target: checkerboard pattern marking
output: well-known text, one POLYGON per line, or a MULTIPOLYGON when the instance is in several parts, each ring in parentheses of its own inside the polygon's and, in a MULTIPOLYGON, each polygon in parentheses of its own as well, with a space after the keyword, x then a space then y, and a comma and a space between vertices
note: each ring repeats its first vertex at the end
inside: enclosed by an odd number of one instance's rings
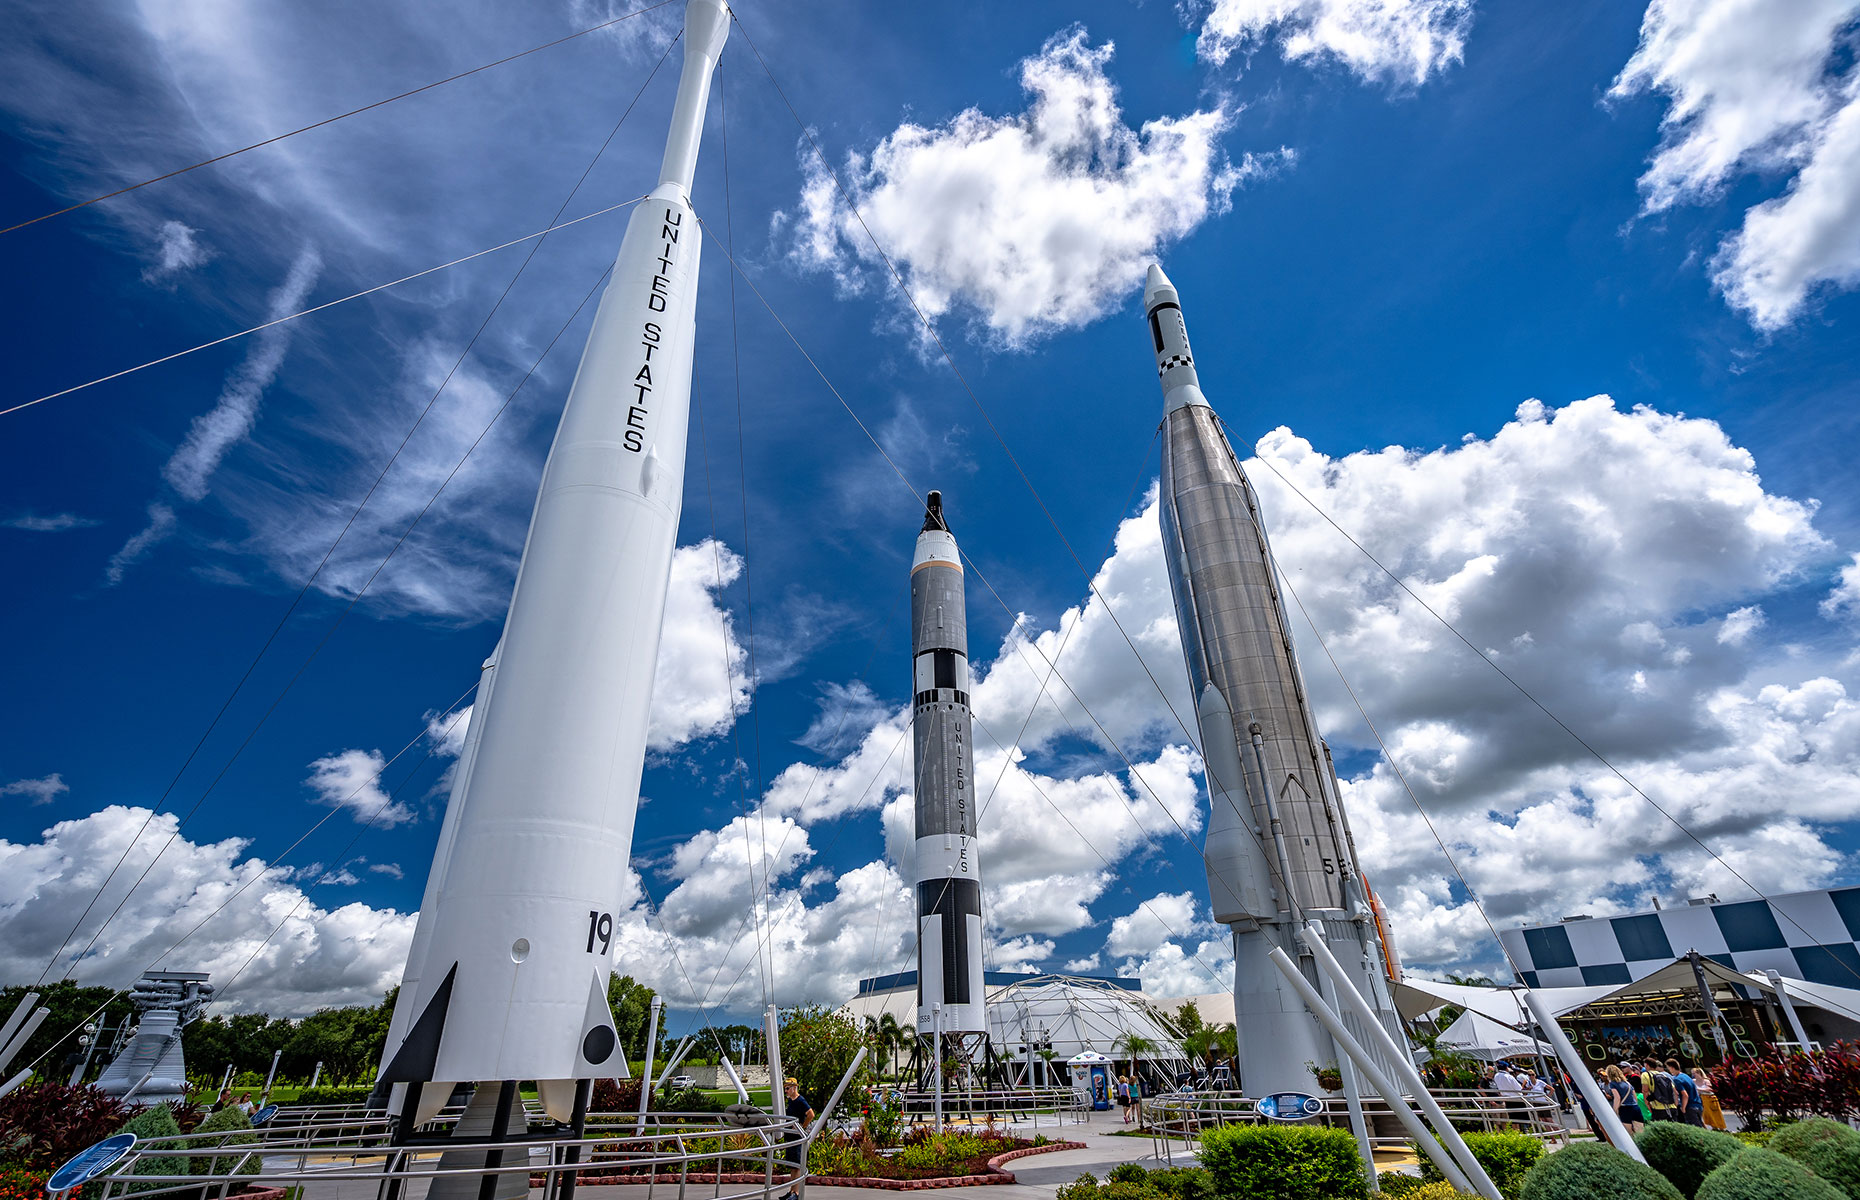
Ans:
POLYGON ((1860 989, 1860 887, 1789 894, 1762 900, 1692 905, 1615 918, 1578 920, 1507 930, 1500 936, 1529 988, 1631 983, 1693 950, 1740 972, 1775 970, 1784 976, 1832 986, 1860 989))
POLYGON ((1159 375, 1175 367, 1182 366, 1193 366, 1193 360, 1192 355, 1186 354, 1178 354, 1170 356, 1162 361, 1159 367, 1159 375))

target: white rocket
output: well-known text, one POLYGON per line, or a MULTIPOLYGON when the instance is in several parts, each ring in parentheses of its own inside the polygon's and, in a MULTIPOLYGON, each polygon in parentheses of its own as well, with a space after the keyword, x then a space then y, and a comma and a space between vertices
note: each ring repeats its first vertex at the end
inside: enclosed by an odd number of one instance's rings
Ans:
POLYGON ((928 493, 926 516, 916 544, 911 571, 915 833, 913 874, 919 909, 918 1032, 927 1039, 936 1028, 960 1057, 970 1058, 986 1039, 980 883, 964 577, 958 546, 945 521, 939 492, 928 493))
POLYGON ((1267 958, 1274 946, 1284 948, 1318 984, 1310 958, 1294 938, 1297 925, 1321 919, 1332 953, 1356 975, 1357 989, 1381 1011, 1384 1025, 1399 1038, 1369 895, 1358 868, 1334 773, 1310 709, 1257 502, 1219 421, 1201 390, 1176 290, 1158 266, 1149 266, 1143 301, 1165 401, 1161 490, 1164 550, 1199 726, 1211 807, 1204 856, 1215 918, 1234 932, 1237 1030, 1244 1088, 1251 1095, 1310 1090, 1313 1080, 1306 1064, 1339 1061, 1330 1039, 1267 958))
POLYGON ((689 199, 712 75, 728 32, 729 12, 722 0, 688 0, 682 73, 658 185, 632 213, 544 471, 502 639, 485 669, 434 859, 388 1041, 381 1080, 423 1086, 414 1125, 431 1118, 456 1082, 536 1080, 543 1107, 558 1120, 570 1119, 578 1081, 625 1071, 606 995, 623 880, 636 814, 662 617, 682 500, 701 235, 689 199))

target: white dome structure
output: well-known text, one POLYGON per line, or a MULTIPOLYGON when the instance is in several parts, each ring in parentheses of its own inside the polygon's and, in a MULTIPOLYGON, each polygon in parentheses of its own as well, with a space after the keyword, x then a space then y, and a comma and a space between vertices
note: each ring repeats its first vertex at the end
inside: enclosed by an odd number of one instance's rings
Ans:
POLYGON ((1135 1060, 1144 1074, 1166 1080, 1188 1065, 1179 1035, 1165 1014, 1138 990, 1102 979, 1057 975, 1028 976, 991 993, 988 1001, 988 1026, 991 1039, 1006 1058, 1025 1061, 1030 1049, 1051 1051, 1055 1062, 1069 1062, 1094 1052, 1123 1065, 1135 1060))

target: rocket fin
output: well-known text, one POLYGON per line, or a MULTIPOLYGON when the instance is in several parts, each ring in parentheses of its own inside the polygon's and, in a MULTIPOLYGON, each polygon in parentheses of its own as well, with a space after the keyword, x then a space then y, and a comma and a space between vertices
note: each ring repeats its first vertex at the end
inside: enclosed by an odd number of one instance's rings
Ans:
POLYGON ((572 1120, 575 1094, 579 1080, 537 1080, 539 1101, 545 1112, 556 1121, 566 1123, 572 1120))
POLYGON ((611 1063, 618 1048, 618 1038, 603 978, 597 971, 591 978, 590 993, 581 1027, 582 1033, 578 1051, 577 1078, 606 1076, 612 1070, 611 1063))
POLYGON ((433 1079, 458 964, 454 963, 380 1076, 381 1082, 394 1083, 427 1082, 433 1079))

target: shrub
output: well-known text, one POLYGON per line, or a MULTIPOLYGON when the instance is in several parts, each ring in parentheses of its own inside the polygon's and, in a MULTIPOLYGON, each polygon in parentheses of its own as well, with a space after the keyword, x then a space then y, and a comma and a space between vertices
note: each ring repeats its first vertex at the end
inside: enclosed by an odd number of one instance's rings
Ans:
POLYGON ((902 1117, 902 1105, 887 1097, 871 1103, 865 1111, 863 1129, 878 1147, 889 1147, 896 1144, 902 1117))
POLYGON ((1201 1144, 1201 1161, 1213 1178, 1218 1194, 1232 1198, 1272 1197, 1276 1200, 1356 1200, 1367 1196, 1367 1185, 1354 1137, 1348 1130, 1289 1126, 1227 1126, 1205 1132, 1201 1144))
POLYGON ((45 1200, 46 1194, 44 1187, 46 1180, 45 1174, 22 1166, 9 1165, 0 1167, 0 1200, 45 1200))
MULTIPOLYGON (((139 1140, 177 1137, 182 1132, 171 1105, 157 1104, 143 1111, 123 1125, 119 1131, 135 1134, 139 1140)), ((125 1160, 126 1173, 143 1176, 185 1176, 191 1174, 191 1160, 186 1157, 172 1156, 152 1157, 136 1154, 125 1160)), ((169 1186, 152 1180, 128 1186, 128 1192, 145 1192, 169 1186)), ((179 1148, 179 1143, 173 1143, 173 1148, 179 1148)))
POLYGON ((1131 1162, 1125 1162, 1115 1166, 1108 1172, 1108 1180, 1116 1182, 1132 1182, 1141 1183, 1147 1181, 1149 1174, 1148 1170, 1139 1163, 1131 1162))
POLYGON ((1843 1193, 1798 1162, 1773 1150, 1752 1147, 1744 1149, 1728 1162, 1712 1172, 1698 1190, 1697 1200, 1845 1200, 1843 1193))
POLYGON ((1785 1127, 1770 1140, 1768 1148, 1798 1161, 1855 1200, 1860 1200, 1860 1133, 1849 1126, 1824 1118, 1814 1118, 1785 1127))
POLYGON ((1598 1144, 1576 1144, 1544 1157, 1527 1175, 1519 1194, 1521 1200, 1682 1200, 1679 1191, 1654 1169, 1613 1148, 1598 1144))
POLYGON ((1150 1171, 1147 1180, 1151 1186, 1165 1196, 1180 1200, 1213 1200, 1216 1194, 1213 1178, 1209 1172, 1200 1168, 1167 1168, 1150 1171))
POLYGON ((1472 1200, 1482 1200, 1476 1193, 1462 1192, 1444 1180, 1434 1182, 1422 1183, 1421 1186, 1407 1194, 1407 1200, 1461 1200, 1466 1197, 1472 1200))
MULTIPOLYGON (((1544 1153, 1543 1143, 1535 1137, 1514 1131, 1466 1132, 1462 1136, 1475 1160, 1483 1167, 1505 1200, 1515 1200, 1525 1177, 1544 1153)), ((1421 1178, 1425 1182, 1444 1182, 1444 1176, 1432 1160, 1417 1147, 1416 1154, 1420 1161, 1421 1178)))
POLYGON ((355 1087, 321 1087, 303 1090, 293 1103, 299 1105, 333 1106, 363 1104, 368 1101, 373 1091, 371 1086, 355 1087))
POLYGON ((1743 1145, 1767 1147, 1774 1135, 1774 1130, 1762 1130, 1742 1129, 1733 1134, 1743 1145))
POLYGON ((1055 1200, 1094 1200, 1098 1190, 1098 1181, 1095 1175, 1086 1171, 1076 1178, 1071 1184, 1063 1185, 1055 1191, 1055 1200))
MULTIPOLYGON (((259 1141, 245 1113, 236 1107, 227 1106, 214 1112, 199 1125, 188 1145, 190 1149, 206 1151, 238 1146, 256 1145, 259 1141)), ((212 1157, 201 1157, 194 1160, 194 1174, 211 1175, 235 1174, 242 1176, 259 1174, 261 1164, 258 1155, 245 1156, 240 1150, 212 1157)))
POLYGON ((1400 1199, 1410 1196, 1421 1188, 1429 1186, 1427 1182, 1418 1177, 1397 1171, 1389 1171, 1378 1174, 1378 1187, 1384 1196, 1400 1199))
POLYGON ((1647 1163, 1666 1178, 1689 1200, 1694 1197, 1703 1181, 1717 1167, 1728 1161, 1744 1148, 1737 1138, 1725 1133, 1670 1121, 1649 1124, 1635 1140, 1647 1163))
POLYGON ((0 1101, 0 1161, 33 1169, 47 1175, 79 1152, 118 1130, 131 1113, 120 1101, 92 1087, 68 1087, 54 1082, 18 1088, 0 1101))

